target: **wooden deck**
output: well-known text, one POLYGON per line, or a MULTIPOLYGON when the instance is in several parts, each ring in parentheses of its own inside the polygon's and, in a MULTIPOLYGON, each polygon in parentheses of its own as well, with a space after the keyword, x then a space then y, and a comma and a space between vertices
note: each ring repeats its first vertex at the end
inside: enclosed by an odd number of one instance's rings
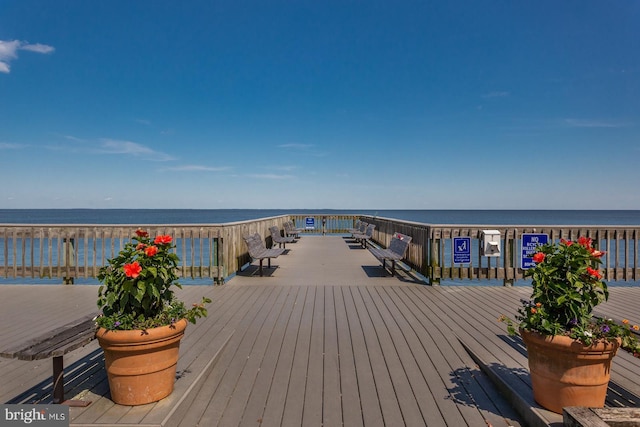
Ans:
MULTIPOLYGON (((379 263, 369 252, 340 236, 306 236, 287 247, 288 253, 274 260, 264 277, 257 277, 254 265, 221 286, 189 286, 179 292, 186 302, 197 302, 203 294, 212 298, 209 317, 189 326, 182 344, 175 393, 158 403, 134 407, 115 405, 109 398, 101 352, 95 341, 65 356, 67 398, 93 401, 87 408, 70 408, 72 426, 138 425, 155 426, 401 426, 485 426, 556 425, 562 418, 539 408, 532 402, 525 350, 520 339, 509 337, 497 319, 500 314, 513 315, 521 299, 529 296, 529 287, 427 286, 405 271, 394 277, 383 273, 379 263)), ((0 349, 42 334, 44 328, 53 329, 95 311, 96 286, 66 286, 4 285, 0 287, 0 349)), ((5 403, 51 402, 51 359, 25 362, 0 358, 0 399, 5 403)), ((638 406, 640 402, 640 361, 621 351, 614 361, 608 406, 638 406)), ((603 314, 640 323, 637 303, 640 299, 640 288, 611 287, 611 300, 599 309, 603 314)))

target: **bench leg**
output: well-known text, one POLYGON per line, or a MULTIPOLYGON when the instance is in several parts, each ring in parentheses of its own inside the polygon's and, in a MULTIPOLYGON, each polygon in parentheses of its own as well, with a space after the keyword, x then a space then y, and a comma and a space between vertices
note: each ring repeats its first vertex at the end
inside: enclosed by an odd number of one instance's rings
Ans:
POLYGON ((260 259, 259 262, 260 266, 259 264, 259 273, 262 278, 263 274, 263 259, 260 259))
POLYGON ((54 356, 53 359, 53 404, 61 404, 64 400, 64 369, 63 356, 54 356))
POLYGON ((392 260, 392 277, 395 276, 395 260, 392 260))

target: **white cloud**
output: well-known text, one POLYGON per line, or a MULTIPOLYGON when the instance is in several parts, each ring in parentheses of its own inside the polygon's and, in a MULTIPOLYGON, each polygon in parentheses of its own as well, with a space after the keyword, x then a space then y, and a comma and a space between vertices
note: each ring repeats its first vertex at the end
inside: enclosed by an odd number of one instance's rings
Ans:
POLYGON ((314 145, 310 144, 309 144, 287 143, 289 144, 283 144, 276 146, 279 148, 289 148, 303 150, 309 149, 313 147, 313 146, 314 145))
POLYGON ((175 160, 175 158, 165 153, 154 150, 146 146, 130 141, 107 139, 101 139, 101 147, 97 152, 108 154, 121 154, 130 155, 143 158, 147 160, 160 161, 166 161, 175 160))
POLYGON ((38 53, 47 54, 52 53, 55 49, 54 47, 42 44, 29 44, 29 43, 17 40, 9 41, 4 41, 0 40, 0 72, 9 74, 10 70, 10 62, 18 58, 17 51, 20 50, 24 50, 38 53))
POLYGON ((298 166, 288 165, 284 165, 280 166, 273 166, 268 168, 272 170, 285 171, 292 171, 300 168, 298 166))
POLYGON ((564 119, 566 124, 572 127, 600 128, 616 128, 625 126, 625 124, 618 122, 609 121, 603 120, 575 119, 564 119))
POLYGON ((295 177, 291 175, 266 174, 252 174, 247 176, 253 178, 271 180, 282 180, 291 179, 295 177))
POLYGON ((172 171, 183 171, 192 172, 190 171, 197 172, 201 171, 210 172, 216 172, 225 171, 231 169, 230 167, 213 167, 198 165, 184 165, 180 166, 164 168, 163 170, 172 171))
POLYGON ((0 150, 20 149, 24 147, 25 146, 20 144, 6 143, 0 142, 0 150))
POLYGON ((20 47, 21 50, 26 50, 28 51, 40 53, 47 54, 51 53, 55 51, 55 48, 51 46, 37 43, 38 44, 25 44, 21 46, 20 47))
POLYGON ((62 135, 64 138, 75 142, 87 142, 83 139, 79 138, 72 135, 62 135))

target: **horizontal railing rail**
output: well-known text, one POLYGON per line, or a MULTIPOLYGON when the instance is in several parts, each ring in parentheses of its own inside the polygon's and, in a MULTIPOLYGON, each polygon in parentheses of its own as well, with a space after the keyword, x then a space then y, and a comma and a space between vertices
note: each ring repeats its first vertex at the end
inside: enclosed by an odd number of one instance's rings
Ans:
POLYGON ((124 246, 138 228, 144 228, 153 235, 168 234, 173 236, 180 262, 177 274, 184 278, 207 279, 221 283, 251 261, 242 236, 258 232, 271 245, 269 227, 276 226, 283 230, 285 221, 293 221, 296 227, 308 234, 345 234, 358 218, 376 225, 372 241, 387 248, 394 233, 399 232, 413 238, 403 261, 428 279, 430 284, 438 284, 443 280, 502 280, 507 286, 523 278, 525 271, 522 267, 522 233, 548 234, 550 241, 574 240, 581 236, 592 237, 595 246, 607 253, 602 258, 602 268, 606 281, 640 281, 640 226, 502 225, 447 225, 429 224, 370 216, 309 214, 304 215, 288 215, 222 224, 119 225, 55 224, 0 224, 0 278, 60 278, 67 283, 72 283, 75 278, 95 278, 100 268, 124 246), (484 230, 498 230, 500 257, 485 257, 481 250, 482 235, 484 230), (454 238, 467 237, 470 244, 468 258, 461 262, 455 258, 454 238))

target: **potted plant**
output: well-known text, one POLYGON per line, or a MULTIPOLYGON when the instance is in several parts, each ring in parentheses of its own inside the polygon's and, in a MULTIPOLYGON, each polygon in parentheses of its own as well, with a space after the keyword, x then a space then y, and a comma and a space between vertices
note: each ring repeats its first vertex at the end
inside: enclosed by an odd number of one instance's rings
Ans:
POLYGON ((204 304, 212 301, 207 298, 187 309, 184 303, 175 297, 173 287, 181 288, 176 272, 179 259, 173 250, 172 236, 159 235, 152 239, 146 231, 138 228, 131 241, 127 242, 117 256, 109 260, 107 265, 101 268, 97 277, 102 284, 99 288, 97 305, 102 309, 102 313, 96 320, 99 328, 96 335, 105 356, 105 362, 112 400, 117 403, 127 405, 139 405, 157 401, 169 395, 173 390, 180 342, 188 322, 195 323, 197 318, 208 315, 204 304))
POLYGON ((515 321, 503 315, 499 320, 506 322, 508 331, 511 335, 520 334, 526 346, 534 398, 541 406, 558 413, 566 406, 603 407, 609 382, 611 362, 619 347, 626 348, 638 357, 640 353, 640 346, 631 329, 638 330, 638 325, 631 326, 626 319, 619 323, 612 320, 594 317, 592 313, 595 307, 608 299, 608 289, 598 268, 604 253, 593 246, 592 238, 580 237, 577 242, 562 240, 558 243, 549 243, 539 247, 533 256, 534 266, 525 272, 525 277, 532 277, 532 291, 531 300, 522 300, 515 321))

